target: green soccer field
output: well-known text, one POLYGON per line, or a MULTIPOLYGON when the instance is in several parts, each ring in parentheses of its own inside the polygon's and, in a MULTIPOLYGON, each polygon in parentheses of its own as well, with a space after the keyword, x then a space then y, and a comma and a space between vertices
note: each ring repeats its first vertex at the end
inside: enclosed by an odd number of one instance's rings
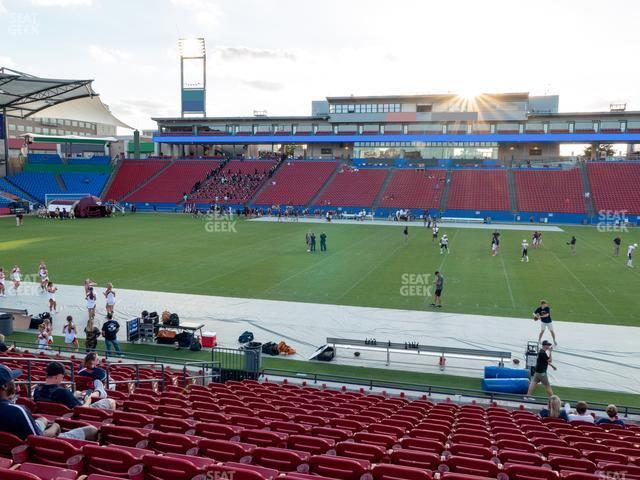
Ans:
POLYGON ((625 267, 626 244, 640 241, 640 231, 623 232, 623 248, 619 257, 613 257, 613 232, 600 232, 594 227, 565 227, 562 233, 545 232, 543 248, 530 250, 530 264, 520 262, 520 244, 523 238, 531 239, 530 232, 502 230, 501 252, 496 258, 490 255, 490 230, 441 228, 450 236, 451 255, 441 255, 426 228, 409 227, 410 244, 404 245, 401 224, 389 226, 251 222, 240 220, 233 224, 207 225, 206 220, 179 215, 155 214, 138 214, 110 219, 56 221, 27 218, 24 227, 16 228, 12 218, 0 219, 0 265, 7 269, 19 263, 24 274, 35 275, 41 258, 47 263, 53 281, 64 284, 81 284, 87 276, 101 284, 112 282, 122 288, 419 310, 430 309, 431 297, 423 295, 419 287, 408 291, 403 286, 411 274, 431 274, 438 269, 445 273, 444 311, 503 316, 529 317, 540 299, 546 298, 553 308, 554 320, 639 326, 638 295, 640 271, 625 267), (328 252, 306 253, 304 235, 309 230, 327 233, 328 252), (577 256, 572 256, 566 243, 573 233, 578 237, 577 256))

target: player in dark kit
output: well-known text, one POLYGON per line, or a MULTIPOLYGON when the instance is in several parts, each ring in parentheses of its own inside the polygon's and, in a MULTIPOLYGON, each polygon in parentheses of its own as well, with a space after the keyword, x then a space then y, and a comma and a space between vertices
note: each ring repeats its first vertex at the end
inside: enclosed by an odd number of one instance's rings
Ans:
POLYGON ((404 241, 405 245, 408 244, 409 240, 408 226, 405 226, 403 231, 404 241))
POLYGON ((541 320, 541 330, 539 334, 539 342, 541 341, 545 330, 548 329, 550 332, 553 339, 555 345, 557 346, 556 336, 553 328, 552 319, 550 313, 550 308, 546 300, 541 300, 540 305, 534 312, 533 317, 535 321, 541 320))
POLYGON ((326 242, 326 235, 323 231, 320 235, 320 250, 325 252, 327 251, 326 242))
POLYGON ((571 255, 574 256, 576 255, 576 246, 577 240, 575 236, 572 236, 571 240, 568 243, 567 241, 567 245, 570 245, 571 249, 571 255))

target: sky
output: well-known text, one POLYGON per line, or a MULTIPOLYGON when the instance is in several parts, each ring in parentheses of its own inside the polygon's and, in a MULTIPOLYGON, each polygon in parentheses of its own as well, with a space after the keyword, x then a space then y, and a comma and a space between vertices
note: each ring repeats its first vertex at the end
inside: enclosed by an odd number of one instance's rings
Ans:
POLYGON ((640 47, 640 2, 629 0, 532 0, 457 0, 453 1, 399 0, 0 0, 0 65, 44 77, 94 79, 94 88, 115 115, 126 123, 140 129, 155 128, 152 116, 179 116, 180 81, 177 39, 204 36, 207 48, 207 112, 208 116, 252 115, 255 110, 266 110, 269 115, 309 115, 312 101, 329 96, 444 93, 530 92, 535 95, 560 94, 560 111, 608 110, 610 103, 627 103, 627 109, 640 110, 640 63, 637 58, 640 47))

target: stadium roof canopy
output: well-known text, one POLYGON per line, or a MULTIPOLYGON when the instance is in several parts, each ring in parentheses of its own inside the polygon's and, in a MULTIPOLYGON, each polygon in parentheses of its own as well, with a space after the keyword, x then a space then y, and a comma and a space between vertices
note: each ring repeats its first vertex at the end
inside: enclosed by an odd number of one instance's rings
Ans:
POLYGON ((93 80, 67 80, 42 78, 0 66, 0 110, 4 115, 22 118, 33 117, 47 117, 85 121, 107 124, 131 129, 131 127, 118 120, 101 101, 98 94, 93 90, 92 85, 93 80))

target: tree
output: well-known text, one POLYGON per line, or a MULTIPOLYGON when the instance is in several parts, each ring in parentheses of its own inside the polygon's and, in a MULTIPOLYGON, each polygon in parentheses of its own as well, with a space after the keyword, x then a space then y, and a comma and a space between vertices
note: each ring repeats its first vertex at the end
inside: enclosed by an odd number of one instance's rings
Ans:
MULTIPOLYGON (((595 159, 599 159, 601 155, 601 152, 604 152, 607 157, 615 155, 615 151, 612 144, 599 144, 597 148, 595 159)), ((589 145, 584 149, 583 156, 589 159, 592 158, 592 145, 589 145)))

